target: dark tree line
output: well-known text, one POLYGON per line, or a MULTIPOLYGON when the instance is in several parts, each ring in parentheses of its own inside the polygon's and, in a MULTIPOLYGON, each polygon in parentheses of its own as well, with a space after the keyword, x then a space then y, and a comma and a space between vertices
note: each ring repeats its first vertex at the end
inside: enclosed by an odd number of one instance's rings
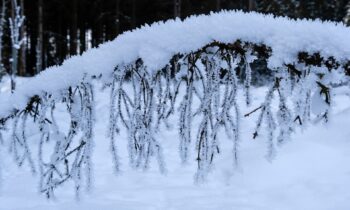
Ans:
MULTIPOLYGON (((279 15, 285 15, 294 18, 316 18, 335 21, 350 20, 350 0, 17 0, 25 19, 25 23, 21 30, 21 36, 25 39, 19 51, 18 66, 18 74, 22 76, 29 76, 34 75, 49 66, 61 64, 67 57, 79 54, 106 41, 114 39, 118 34, 144 24, 176 17, 183 18, 193 14, 206 14, 212 11, 218 11, 222 9, 242 9, 246 11, 251 10, 279 15)), ((13 16, 14 12, 13 0, 1 0, 1 7, 6 6, 4 32, 2 37, 1 60, 4 72, 9 72, 11 68, 10 60, 12 51, 11 37, 9 31, 8 19, 13 16)))

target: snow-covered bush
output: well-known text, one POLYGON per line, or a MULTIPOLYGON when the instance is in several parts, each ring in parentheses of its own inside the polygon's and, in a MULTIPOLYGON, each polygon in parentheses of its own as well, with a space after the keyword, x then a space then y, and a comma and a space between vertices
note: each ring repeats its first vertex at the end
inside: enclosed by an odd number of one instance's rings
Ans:
POLYGON ((219 131, 223 129, 232 142, 233 167, 239 167, 240 122, 242 118, 257 113, 259 117, 251 137, 256 139, 265 126, 268 134, 267 157, 270 161, 275 156, 275 144, 283 144, 289 140, 294 129, 299 126, 304 126, 312 120, 328 120, 332 101, 332 86, 346 83, 350 57, 350 29, 340 24, 300 20, 296 21, 253 13, 231 12, 223 12, 206 16, 191 17, 184 21, 174 20, 143 27, 134 31, 125 33, 113 41, 66 61, 62 66, 50 68, 20 87, 11 95, 2 92, 0 107, 0 128, 7 128, 11 135, 2 139, 3 145, 9 147, 16 163, 20 166, 27 162, 34 173, 38 173, 40 178, 40 191, 51 198, 55 189, 65 182, 73 180, 78 194, 82 186, 90 187, 92 168, 91 156, 93 152, 94 138, 93 132, 95 111, 93 86, 95 78, 99 78, 111 90, 110 99, 110 121, 106 123, 116 172, 120 172, 117 135, 122 131, 126 131, 130 165, 136 169, 148 169, 153 158, 157 161, 161 172, 166 172, 161 143, 157 138, 158 131, 163 127, 177 126, 179 134, 179 154, 183 163, 190 161, 191 141, 195 146, 195 159, 198 164, 195 181, 205 180, 221 150, 220 146, 219 131), (242 115, 240 101, 244 99, 247 106, 251 106, 252 63, 258 60, 266 63, 272 78, 262 104, 258 107, 251 107, 251 112, 242 115), (63 103, 70 120, 67 131, 57 124, 54 113, 55 108, 63 103), (31 148, 33 143, 28 141, 28 126, 37 128, 40 134, 38 154, 33 154, 31 148), (201 119, 198 127, 192 124, 194 118, 201 119), (274 101, 278 102, 278 110, 272 107, 274 101), (237 97, 240 91, 244 91, 244 98, 237 97), (329 34, 330 30, 335 38, 330 40, 329 34))

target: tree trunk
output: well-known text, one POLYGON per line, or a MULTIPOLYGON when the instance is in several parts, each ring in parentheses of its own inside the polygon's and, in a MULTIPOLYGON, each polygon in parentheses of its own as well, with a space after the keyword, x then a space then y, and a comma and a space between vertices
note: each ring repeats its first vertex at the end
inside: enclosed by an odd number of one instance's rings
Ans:
POLYGON ((120 0, 116 0, 116 9, 115 7, 116 11, 115 9, 116 14, 115 21, 115 36, 117 36, 120 32, 120 0))
POLYGON ((38 34, 37 43, 37 47, 36 54, 37 52, 36 61, 36 73, 38 73, 42 71, 43 69, 42 64, 43 66, 43 0, 38 0, 38 34))
POLYGON ((82 24, 81 22, 81 26, 79 31, 80 33, 79 32, 80 43, 79 50, 81 55, 86 49, 86 29, 84 21, 82 24))
MULTIPOLYGON (((27 72, 26 69, 26 49, 27 45, 25 40, 24 42, 21 46, 20 50, 20 54, 19 71, 19 75, 21 76, 25 76, 27 72)), ((21 37, 24 38, 26 37, 26 28, 24 24, 21 28, 21 37)), ((21 11, 21 15, 24 16, 24 0, 21 0, 20 3, 21 11)))
POLYGON ((181 4, 182 6, 181 2, 182 4, 181 0, 174 0, 174 18, 181 18, 181 4))
POLYGON ((256 4, 255 0, 249 0, 249 9, 248 7, 249 11, 252 11, 256 9, 256 4))
POLYGON ((350 26, 350 1, 349 1, 346 7, 346 14, 343 20, 346 25, 350 26))
MULTIPOLYGON (((15 46, 15 43, 12 43, 12 47, 11 68, 11 92, 15 92, 14 91, 16 87, 15 78, 18 72, 17 73, 18 67, 18 50, 15 46)), ((11 3, 11 16, 13 24, 13 27, 15 27, 15 20, 17 4, 16 0, 12 0, 11 3)), ((14 42, 13 38, 12 41, 13 42, 14 42)), ((13 34, 10 35, 13 36, 13 34)))
POLYGON ((76 55, 77 53, 77 23, 78 19, 77 12, 77 0, 72 0, 72 24, 70 30, 70 55, 76 55))
POLYGON ((216 0, 216 10, 219 11, 221 10, 221 0, 216 0))
POLYGON ((136 28, 136 0, 132 0, 132 12, 131 23, 132 29, 136 28))

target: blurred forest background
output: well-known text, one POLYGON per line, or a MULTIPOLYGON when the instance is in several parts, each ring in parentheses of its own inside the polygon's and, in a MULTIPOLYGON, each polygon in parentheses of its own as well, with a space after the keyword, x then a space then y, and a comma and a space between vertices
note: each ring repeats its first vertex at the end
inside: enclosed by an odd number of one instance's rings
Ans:
POLYGON ((288 16, 292 18, 307 18, 343 22, 348 25, 350 24, 350 0, 1 0, 0 37, 1 41, 0 48, 0 74, 16 74, 22 76, 32 76, 49 66, 61 64, 68 57, 79 54, 106 41, 114 39, 117 35, 134 28, 157 21, 173 18, 184 18, 194 14, 206 14, 212 11, 239 9, 246 11, 256 11, 264 13, 271 13, 281 16, 288 16))

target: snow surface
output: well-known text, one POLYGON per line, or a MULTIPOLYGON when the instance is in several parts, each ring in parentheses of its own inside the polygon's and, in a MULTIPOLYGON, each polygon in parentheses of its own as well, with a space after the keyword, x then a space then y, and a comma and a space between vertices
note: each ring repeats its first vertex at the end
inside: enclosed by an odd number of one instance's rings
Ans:
MULTIPOLYGON (((29 169, 26 165, 19 169, 15 166, 6 151, 0 151, 1 159, 4 165, 0 193, 0 210, 94 210, 98 209, 109 210, 117 209, 126 210, 226 210, 335 210, 350 210, 350 144, 348 127, 350 123, 350 99, 348 86, 333 90, 337 94, 334 103, 332 120, 328 125, 318 124, 310 126, 304 131, 297 131, 291 141, 279 148, 276 160, 269 162, 263 158, 266 153, 266 144, 264 135, 252 141, 252 132, 255 126, 255 115, 242 121, 242 141, 240 146, 241 162, 242 169, 237 171, 232 169, 232 142, 225 139, 220 138, 220 143, 223 150, 207 183, 200 185, 194 185, 193 178, 196 167, 195 159, 192 155, 189 165, 182 167, 177 151, 179 139, 176 127, 170 131, 162 131, 158 137, 164 147, 164 153, 168 171, 167 175, 161 175, 156 164, 148 171, 144 172, 131 170, 127 162, 126 146, 126 137, 123 133, 117 140, 121 143, 125 143, 120 149, 122 161, 122 174, 117 176, 113 172, 112 158, 109 149, 109 142, 106 136, 106 123, 108 119, 109 91, 98 91, 96 96, 97 122, 95 133, 96 145, 93 157, 94 171, 94 186, 88 194, 83 194, 80 201, 76 201, 72 182, 57 191, 56 200, 50 201, 46 200, 44 196, 37 193, 37 180, 31 176, 29 169)), ((258 106, 265 97, 266 88, 254 89, 253 107, 258 106)), ((63 114, 64 108, 58 107, 57 119, 60 125, 64 124, 67 116, 63 114)), ((31 142, 36 143, 39 134, 33 133, 31 142)), ((243 92, 239 97, 243 99, 243 92)), ((241 112, 246 113, 248 109, 241 112)))
POLYGON ((83 78, 88 78, 92 75, 103 75, 107 80, 111 78, 111 74, 117 65, 128 65, 140 57, 150 71, 159 69, 165 66, 173 55, 177 53, 187 53, 198 49, 214 41, 226 43, 232 43, 239 39, 243 41, 266 44, 272 48, 273 53, 269 61, 269 67, 279 67, 284 63, 291 63, 295 61, 298 53, 302 51, 312 53, 317 52, 326 57, 332 56, 340 61, 350 60, 350 29, 339 23, 302 20, 292 20, 280 17, 275 18, 271 15, 264 15, 256 13, 244 13, 240 11, 224 11, 210 15, 192 16, 183 21, 179 19, 156 23, 122 34, 113 41, 105 43, 96 49, 89 50, 81 56, 76 56, 65 61, 62 66, 51 67, 26 83, 18 86, 16 91, 13 95, 0 93, 0 117, 6 117, 15 109, 23 109, 31 96, 45 92, 53 94, 58 94, 60 90, 65 89, 70 86, 75 86, 81 82, 83 78))

